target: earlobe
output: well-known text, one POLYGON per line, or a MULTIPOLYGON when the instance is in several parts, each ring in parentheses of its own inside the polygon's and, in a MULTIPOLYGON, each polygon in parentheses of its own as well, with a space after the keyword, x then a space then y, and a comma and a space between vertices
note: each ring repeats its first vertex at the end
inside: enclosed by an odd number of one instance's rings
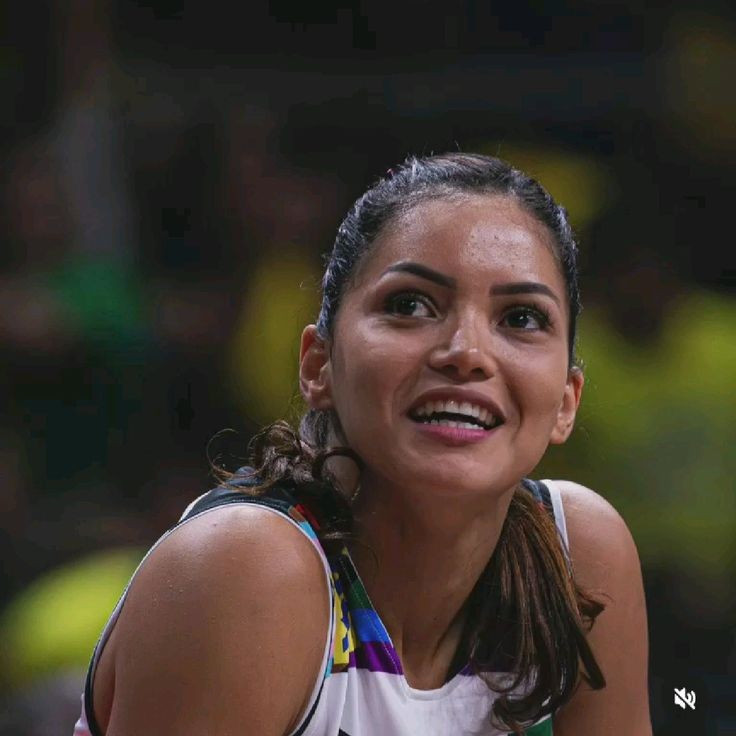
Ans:
POLYGON ((580 402, 584 381, 584 375, 579 368, 575 367, 570 370, 556 422, 550 437, 550 444, 563 444, 569 437, 572 432, 578 407, 580 402))
POLYGON ((315 325, 311 324, 304 328, 301 336, 299 374, 299 384, 302 395, 310 408, 324 410, 332 408, 330 362, 328 346, 319 336, 315 325))

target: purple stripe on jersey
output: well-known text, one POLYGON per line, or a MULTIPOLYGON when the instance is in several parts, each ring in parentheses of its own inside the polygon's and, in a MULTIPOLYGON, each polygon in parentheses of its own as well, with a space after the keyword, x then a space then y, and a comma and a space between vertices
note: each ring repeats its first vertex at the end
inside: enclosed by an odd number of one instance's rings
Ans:
POLYGON ((361 669, 366 669, 372 672, 382 672, 392 674, 403 674, 397 655, 390 645, 386 645, 380 642, 362 642, 349 656, 349 667, 353 667, 361 669))

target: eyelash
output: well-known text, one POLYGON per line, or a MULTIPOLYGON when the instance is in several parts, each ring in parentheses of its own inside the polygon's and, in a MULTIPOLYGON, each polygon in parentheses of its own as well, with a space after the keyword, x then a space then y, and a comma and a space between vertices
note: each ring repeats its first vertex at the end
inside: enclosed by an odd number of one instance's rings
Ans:
POLYGON ((434 304, 431 299, 418 292, 408 291, 402 291, 388 296, 384 304, 384 310, 397 316, 402 317, 411 317, 411 315, 400 315, 395 313, 395 305, 401 300, 415 300, 422 303, 433 311, 436 311, 434 304))
POLYGON ((506 310, 504 317, 505 318, 513 314, 529 314, 534 316, 538 321, 540 326, 539 330, 547 330, 551 324, 551 318, 549 312, 545 309, 539 306, 533 306, 526 304, 521 304, 519 305, 515 305, 506 310))
MULTIPOLYGON (((388 296, 384 304, 384 311, 393 314, 394 316, 408 318, 413 315, 403 315, 396 313, 396 304, 401 300, 414 300, 423 304, 432 311, 437 311, 432 300, 422 293, 411 291, 402 291, 388 296)), ((532 315, 539 323, 539 330, 546 330, 551 326, 552 322, 550 314, 546 309, 538 305, 522 304, 515 304, 505 310, 504 317, 504 321, 509 315, 520 314, 525 314, 532 315)))

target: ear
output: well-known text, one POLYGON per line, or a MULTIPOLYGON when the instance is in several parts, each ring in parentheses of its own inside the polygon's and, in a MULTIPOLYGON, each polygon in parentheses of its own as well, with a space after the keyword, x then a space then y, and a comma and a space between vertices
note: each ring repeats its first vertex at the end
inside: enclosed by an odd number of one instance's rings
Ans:
POLYGON ((569 371, 562 401, 558 411, 557 418, 550 437, 550 444, 562 444, 567 440, 572 431, 584 384, 584 376, 580 368, 574 367, 569 371))
POLYGON ((301 338, 299 364, 299 383, 301 392, 306 402, 310 408, 324 410, 332 408, 331 385, 331 366, 328 346, 319 336, 315 325, 311 324, 304 328, 301 338))

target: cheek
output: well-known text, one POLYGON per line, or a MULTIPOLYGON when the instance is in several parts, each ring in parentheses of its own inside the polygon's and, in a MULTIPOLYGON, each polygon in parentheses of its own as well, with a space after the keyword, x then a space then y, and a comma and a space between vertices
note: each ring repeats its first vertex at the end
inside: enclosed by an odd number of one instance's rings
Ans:
POLYGON ((388 418, 396 400, 405 401, 408 397, 402 394, 402 383, 410 378, 421 365, 421 350, 417 343, 398 332, 363 329, 358 326, 342 341, 340 350, 336 352, 333 371, 334 385, 340 387, 336 394, 337 411, 347 418, 359 412, 364 424, 372 424, 384 417, 388 418))
POLYGON ((525 360, 516 362, 509 373, 519 399, 519 403, 522 414, 537 417, 541 420, 548 417, 550 425, 554 423, 561 403, 563 399, 567 378, 566 359, 564 364, 559 360, 546 360, 541 357, 537 359, 526 356, 525 360))

